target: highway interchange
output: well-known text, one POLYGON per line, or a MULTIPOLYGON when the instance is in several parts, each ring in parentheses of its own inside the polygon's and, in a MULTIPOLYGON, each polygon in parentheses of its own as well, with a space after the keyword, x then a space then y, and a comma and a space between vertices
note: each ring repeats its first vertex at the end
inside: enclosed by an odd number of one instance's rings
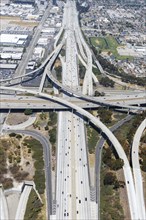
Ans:
MULTIPOLYGON (((93 93, 93 81, 98 82, 92 71, 92 54, 82 35, 79 25, 75 2, 68 0, 64 8, 64 16, 61 30, 56 38, 55 44, 55 48, 45 63, 41 67, 45 66, 40 86, 37 90, 26 89, 19 87, 13 87, 1 86, 2 96, 5 103, 6 104, 7 97, 3 94, 8 91, 16 92, 12 99, 16 102, 16 108, 18 108, 18 103, 26 99, 20 95, 22 94, 29 93, 33 95, 33 98, 28 98, 29 107, 33 108, 32 99, 34 103, 36 109, 37 102, 39 106, 47 105, 48 110, 50 101, 73 110, 70 112, 59 112, 58 117, 58 132, 57 151, 56 155, 57 159, 56 182, 56 212, 52 214, 52 204, 49 199, 50 199, 51 184, 47 178, 48 174, 46 174, 46 187, 49 188, 47 195, 48 199, 48 212, 50 216, 50 219, 97 219, 99 214, 98 211, 98 200, 91 200, 91 191, 90 186, 88 161, 84 122, 85 119, 92 123, 103 132, 113 145, 118 155, 124 162, 123 168, 130 210, 131 219, 137 219, 142 220, 146 218, 143 194, 143 186, 138 158, 138 150, 139 142, 135 146, 135 137, 133 147, 133 161, 138 161, 133 164, 134 172, 134 179, 133 177, 130 165, 126 155, 122 147, 119 142, 110 130, 98 119, 82 108, 83 106, 77 105, 77 100, 73 102, 73 101, 67 99, 67 95, 82 99, 85 101, 93 102, 99 105, 112 106, 119 108, 125 108, 129 110, 133 109, 137 111, 140 110, 144 110, 144 108, 137 106, 131 106, 134 104, 134 100, 140 100, 140 104, 145 102, 145 94, 140 92, 138 95, 132 95, 126 98, 125 96, 109 97, 100 97, 98 98, 92 97, 93 93), (64 44, 66 47, 65 59, 62 59, 63 68, 62 73, 62 83, 55 79, 52 73, 52 67, 64 44), (62 97, 58 96, 54 96, 44 93, 43 89, 46 76, 48 76, 53 83, 54 87, 65 92, 62 97), (79 83, 77 63, 77 56, 84 65, 85 63, 86 71, 82 91, 79 90, 79 83), (58 42, 64 30, 64 34, 60 43, 58 42), (137 175, 141 178, 137 181, 137 175), (16 95, 20 92, 19 96, 16 95)), ((145 127, 145 120, 140 127, 136 134, 140 138, 145 127)), ((50 161, 50 155, 46 154, 45 161, 50 161)), ((26 104, 24 101, 24 106, 21 108, 26 108, 26 104)), ((10 102, 8 108, 11 109, 10 102)), ((3 199, 3 203, 5 206, 5 202, 3 199)), ((57 107, 51 107, 55 109, 57 107)), ((16 79, 23 77, 21 76, 16 79)))

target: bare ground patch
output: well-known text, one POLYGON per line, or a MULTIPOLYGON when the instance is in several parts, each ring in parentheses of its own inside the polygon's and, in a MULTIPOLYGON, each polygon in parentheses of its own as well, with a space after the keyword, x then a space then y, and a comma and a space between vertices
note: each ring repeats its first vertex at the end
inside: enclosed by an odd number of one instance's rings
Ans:
POLYGON ((16 25, 30 27, 34 27, 38 25, 38 22, 28 21, 16 20, 14 20, 9 23, 11 24, 15 24, 16 25))
POLYGON ((10 113, 7 118, 6 124, 7 123, 9 125, 17 125, 22 123, 28 120, 29 118, 29 116, 27 116, 22 113, 10 113))
POLYGON ((34 161, 32 157, 32 152, 27 148, 28 147, 23 145, 23 138, 25 138, 21 135, 18 135, 11 137, 8 135, 4 135, 6 136, 1 137, 0 141, 0 145, 1 151, 3 151, 6 153, 4 154, 5 160, 5 165, 3 160, 3 166, 0 167, 0 172, 4 171, 2 176, 1 174, 0 181, 2 184, 4 181, 4 187, 7 188, 11 188, 13 184, 13 186, 17 186, 19 183, 24 181, 25 180, 33 180, 33 179, 35 172, 34 165, 34 161), (5 167, 5 171, 4 169, 5 167))
MULTIPOLYGON (((131 219, 129 207, 127 192, 126 187, 125 185, 124 188, 119 187, 121 188, 119 188, 120 200, 121 205, 123 208, 125 218, 123 219, 128 220, 130 220, 131 219)), ((122 169, 116 172, 116 173, 118 180, 118 181, 122 181, 125 182, 124 173, 123 175, 123 171, 122 169)))
POLYGON ((95 154, 88 154, 89 162, 90 167, 94 167, 95 165, 95 154))

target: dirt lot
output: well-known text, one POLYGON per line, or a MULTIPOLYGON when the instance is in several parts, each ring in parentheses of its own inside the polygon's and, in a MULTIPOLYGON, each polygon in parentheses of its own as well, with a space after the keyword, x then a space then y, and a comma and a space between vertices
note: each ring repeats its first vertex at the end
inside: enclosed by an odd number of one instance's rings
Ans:
POLYGON ((17 125, 24 122, 28 120, 29 116, 27 116, 22 113, 10 113, 8 116, 6 123, 9 125, 17 125))
POLYGON ((88 157, 89 159, 89 163, 91 167, 94 167, 95 165, 95 154, 89 154, 88 157))
MULTIPOLYGON (((13 185, 17 187, 18 183, 24 180, 33 180, 33 177, 35 172, 34 165, 34 161, 32 157, 32 153, 23 143, 23 139, 26 137, 21 135, 12 136, 6 135, 2 137, 1 136, 0 143, 1 150, 5 152, 4 155, 5 159, 6 157, 5 163, 5 165, 3 161, 3 167, 7 168, 2 178, 11 178, 12 181, 13 179, 13 185)), ((0 182, 2 180, 1 178, 0 182)))
MULTIPOLYGON (((120 202, 123 208, 125 218, 126 220, 130 219, 129 220, 131 219, 130 212, 129 208, 128 199, 127 193, 126 186, 123 188, 119 188, 120 198, 120 202)), ((123 181, 125 182, 123 171, 124 170, 118 170, 116 174, 119 181, 123 181)))
POLYGON ((38 25, 38 22, 28 21, 23 21, 19 20, 21 21, 17 20, 13 20, 15 21, 12 21, 8 24, 14 24, 18 26, 19 25, 20 26, 33 27, 34 27, 38 25))
POLYGON ((19 17, 9 16, 0 16, 1 24, 1 28, 5 28, 6 25, 13 26, 24 26, 33 27, 38 25, 38 22, 28 21, 22 21, 19 17))

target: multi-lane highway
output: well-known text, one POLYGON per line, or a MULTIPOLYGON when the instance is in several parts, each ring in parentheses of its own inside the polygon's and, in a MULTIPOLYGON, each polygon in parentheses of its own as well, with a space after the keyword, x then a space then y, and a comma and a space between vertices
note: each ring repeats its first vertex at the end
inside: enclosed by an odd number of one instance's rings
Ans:
POLYGON ((124 164, 123 169, 124 173, 127 190, 131 215, 131 218, 136 219, 138 219, 140 214, 138 212, 137 208, 137 204, 135 192, 134 183, 130 166, 126 155, 122 147, 111 131, 97 118, 96 118, 88 112, 73 104, 65 100, 65 99, 49 95, 44 93, 40 93, 35 91, 22 89, 23 88, 12 88, 8 87, 8 88, 3 87, 3 89, 11 90, 14 91, 25 92, 36 95, 42 97, 50 99, 50 100, 59 102, 61 104, 66 105, 73 109, 75 111, 79 113, 83 116, 87 118, 89 121, 102 130, 102 132, 106 135, 113 145, 113 146, 117 152, 117 153, 122 160, 123 158, 124 164))
MULTIPOLYGON (((94 211, 91 211, 92 203, 96 203, 90 201, 90 191, 89 178, 88 167, 87 152, 86 147, 84 125, 83 120, 69 112, 59 112, 58 129, 58 134, 57 157, 57 170, 56 193, 56 219, 96 219, 97 215, 96 212, 97 206, 94 211)), ((76 90, 78 88, 79 84, 77 65, 77 56, 76 58, 77 48, 74 32, 74 16, 72 4, 71 2, 68 2, 65 7, 65 15, 68 22, 65 23, 66 47, 65 61, 64 62, 62 76, 62 84, 67 86, 76 90)), ((63 96, 65 99, 66 95, 63 96)))
MULTIPOLYGON (((83 109, 75 103, 67 99, 67 95, 76 97, 89 102, 99 105, 138 110, 144 110, 144 108, 132 106, 129 105, 135 100, 139 100, 141 98, 145 102, 145 94, 137 94, 134 98, 133 96, 125 98, 125 96, 105 97, 91 97, 93 94, 93 79, 96 83, 98 81, 92 71, 92 54, 82 35, 78 20, 76 6, 74 1, 67 0, 64 9, 64 14, 62 27, 55 41, 55 48, 54 50, 45 64, 45 68, 40 85, 39 90, 34 90, 19 88, 1 86, 1 91, 15 91, 21 93, 29 93, 35 96, 27 99, 27 104, 24 99, 19 95, 18 101, 16 96, 13 103, 17 107, 20 101, 22 106, 26 106, 37 108, 37 106, 45 105, 48 106, 47 102, 52 102, 66 107, 72 109, 72 112, 60 112, 58 118, 58 135, 57 150, 56 191, 56 214, 50 211, 51 219, 97 219, 98 211, 98 204, 91 197, 90 185, 88 167, 88 161, 85 137, 84 123, 84 119, 87 119, 102 131, 112 143, 118 155, 124 162, 123 168, 131 216, 131 219, 142 219, 142 216, 140 208, 140 201, 137 197, 130 165, 126 155, 121 145, 111 131, 98 119, 83 109), (61 59, 63 65, 62 72, 62 84, 53 76, 52 71, 53 64, 60 53, 60 49, 65 45, 65 57, 61 59), (64 92, 63 97, 49 95, 43 92, 44 82, 47 75, 52 82, 54 86, 64 92), (78 65, 77 67, 78 59, 85 65, 86 69, 83 85, 83 95, 79 86, 78 65), (62 36, 61 42, 57 45, 57 44, 62 36), (38 102, 37 98, 41 99, 38 102)), ((5 104, 10 109, 10 104, 6 100, 5 104)), ((49 154, 48 157, 45 156, 45 164, 49 159, 49 154)), ((21 70, 18 75, 23 73, 21 70)), ((20 208, 17 212, 20 213, 20 208)), ((24 203, 23 208, 26 207, 24 203)), ((99 65, 97 60, 97 65, 99 65)))
MULTIPOLYGON (((67 106, 63 106, 58 103, 52 102, 48 102, 48 100, 42 99, 41 100, 34 96, 22 96, 20 93, 19 96, 14 95, 10 94, 12 95, 1 94, 0 97, 0 109, 6 110, 7 109, 25 109, 29 108, 34 109, 54 109, 63 110, 67 109, 67 106)), ((145 104, 145 94, 141 93, 141 94, 134 96, 136 95, 128 95, 128 97, 125 95, 120 95, 104 96, 104 100, 106 100, 108 103, 117 104, 117 101, 122 107, 122 103, 123 103, 129 106, 129 108, 140 109, 146 109, 143 107, 132 107, 132 105, 138 105, 145 104)), ((84 100, 79 99, 75 97, 70 97, 72 98, 66 97, 65 97, 63 98, 85 109, 96 109, 100 106, 98 103, 101 99, 101 102, 103 98, 93 98, 98 102, 96 103, 84 100)))

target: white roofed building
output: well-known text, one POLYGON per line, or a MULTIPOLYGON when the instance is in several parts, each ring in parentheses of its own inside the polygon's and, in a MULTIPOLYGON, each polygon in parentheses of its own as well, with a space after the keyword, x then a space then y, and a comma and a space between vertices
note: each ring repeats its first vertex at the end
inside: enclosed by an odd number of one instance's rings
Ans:
POLYGON ((21 44, 20 45, 24 44, 24 41, 25 43, 28 37, 28 35, 14 34, 0 34, 0 44, 3 45, 17 45, 21 44))
POLYGON ((44 57, 45 49, 42 47, 35 47, 34 49, 34 53, 32 54, 34 54, 36 58, 42 59, 44 57))

